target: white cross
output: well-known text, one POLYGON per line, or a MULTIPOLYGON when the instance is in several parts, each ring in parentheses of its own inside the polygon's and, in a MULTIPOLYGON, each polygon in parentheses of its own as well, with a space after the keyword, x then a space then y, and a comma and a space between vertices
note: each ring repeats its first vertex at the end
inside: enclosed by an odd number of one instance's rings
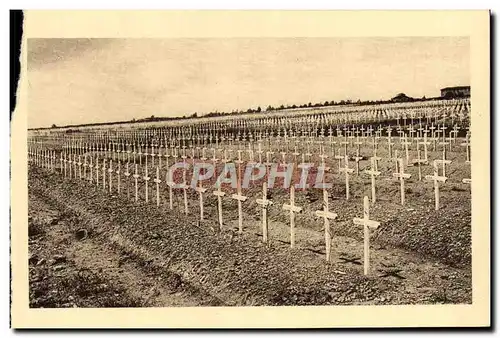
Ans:
POLYGON ((363 226, 364 232, 364 274, 367 275, 369 274, 370 264, 370 229, 377 229, 381 223, 369 219, 369 199, 366 195, 364 198, 364 216, 362 219, 358 218, 353 219, 354 224, 363 226))
POLYGON ((115 172, 117 175, 117 190, 118 194, 120 194, 121 180, 121 161, 118 162, 117 170, 115 172))
POLYGON ((263 184, 262 199, 258 199, 256 200, 257 204, 261 205, 262 209, 262 222, 263 238, 263 242, 267 244, 268 238, 268 232, 267 215, 268 207, 274 203, 272 201, 267 199, 267 182, 264 182, 263 184))
POLYGON ((344 167, 339 169, 340 172, 344 172, 345 174, 346 195, 346 200, 348 200, 350 196, 349 187, 349 174, 355 171, 353 170, 355 169, 350 169, 348 165, 348 158, 345 154, 344 159, 345 165, 344 167))
POLYGON ((257 152, 259 156, 259 163, 262 163, 262 154, 263 152, 261 148, 261 144, 259 141, 258 146, 258 150, 257 152))
POLYGON ((340 148, 338 151, 338 155, 335 155, 334 158, 338 160, 338 169, 340 173, 341 171, 341 164, 343 159, 344 161, 345 156, 340 154, 340 148))
POLYGON ((200 212, 200 220, 203 220, 204 218, 204 210, 203 195, 207 190, 207 189, 202 187, 201 184, 201 180, 200 182, 200 186, 195 188, 195 191, 199 193, 200 212))
POLYGON ((243 221, 242 206, 242 202, 246 201, 248 197, 241 194, 241 189, 238 189, 238 190, 237 194, 234 194, 231 196, 232 198, 237 200, 238 204, 238 209, 239 229, 239 233, 241 234, 243 231, 243 221))
POLYGON ((112 165, 112 161, 114 160, 110 160, 110 163, 108 171, 109 173, 109 191, 111 194, 112 190, 112 174, 114 170, 113 171, 112 165))
POLYGON ((325 172, 327 172, 331 169, 327 166, 326 165, 326 159, 329 157, 326 154, 325 155, 323 150, 321 155, 319 155, 319 156, 321 160, 321 165, 318 167, 320 168, 325 172))
POLYGON ((435 160, 433 163, 434 170, 434 174, 432 175, 426 175, 425 179, 429 180, 433 180, 434 181, 435 201, 435 210, 439 210, 440 202, 439 186, 439 182, 446 182, 447 178, 443 176, 439 176, 438 171, 438 164, 435 160))
POLYGON ((148 188, 150 177, 148 175, 148 167, 146 164, 145 169, 145 173, 143 177, 142 177, 145 182, 145 198, 147 204, 149 200, 149 198, 148 188))
POLYGON ((390 126, 389 125, 388 132, 388 145, 389 153, 389 157, 392 157, 392 146, 394 143, 392 141, 392 130, 390 126))
POLYGON ((87 155, 84 155, 83 171, 83 176, 86 180, 87 178, 87 169, 88 165, 87 160, 87 155))
POLYGON ((99 184, 99 159, 100 158, 96 157, 96 163, 95 167, 96 177, 96 186, 100 185, 99 184))
POLYGON ((283 204, 282 209, 290 211, 290 219, 291 239, 290 244, 291 242, 291 248, 295 248, 295 213, 301 213, 302 211, 302 207, 296 206, 295 203, 295 189, 294 185, 290 185, 290 204, 283 204))
POLYGON ((402 144, 404 147, 406 159, 406 164, 408 165, 410 163, 409 156, 409 152, 408 145, 410 145, 412 144, 411 140, 410 142, 408 142, 406 133, 404 136, 404 142, 402 142, 402 144))
POLYGON ((138 202, 138 178, 141 176, 138 173, 138 166, 136 162, 135 165, 135 172, 133 176, 135 181, 135 202, 138 202))
POLYGON ((330 261, 331 245, 330 219, 333 220, 337 217, 337 214, 329 211, 328 195, 327 191, 323 188, 323 210, 317 210, 315 213, 317 217, 323 217, 324 221, 325 236, 326 256, 326 261, 330 261))
POLYGON ((435 160, 435 162, 442 165, 442 176, 445 176, 446 178, 446 165, 451 164, 452 162, 451 160, 447 160, 446 157, 446 148, 443 148, 442 157, 442 159, 435 160))
POLYGON ((217 196, 218 202, 218 216, 220 228, 222 230, 223 225, 222 210, 222 197, 226 195, 225 194, 221 189, 221 185, 219 182, 218 186, 219 184, 218 190, 214 191, 213 194, 213 195, 217 196))
POLYGON ((405 201, 405 193, 404 180, 411 177, 411 174, 408 174, 404 173, 404 169, 403 160, 401 159, 398 160, 399 166, 399 173, 393 173, 393 177, 399 178, 400 182, 401 198, 401 204, 404 205, 405 201))
POLYGON ((363 158, 360 154, 360 145, 362 144, 359 140, 359 135, 357 138, 357 142, 354 143, 357 145, 356 150, 356 155, 354 158, 354 159, 356 163, 356 175, 359 175, 359 161, 363 159, 363 158))
MULTIPOLYGON (((77 169, 76 169, 78 164, 76 152, 73 156, 73 172, 75 179, 76 177, 76 175, 77 169)), ((80 176, 81 178, 81 175, 80 176)))
POLYGON ((470 161, 470 150, 469 133, 467 133, 466 136, 465 142, 460 144, 462 145, 460 146, 465 146, 466 148, 466 163, 469 163, 470 161))
POLYGON ((64 160, 63 157, 63 153, 61 153, 60 162, 61 170, 61 174, 63 174, 63 164, 64 160))
POLYGON ((373 156, 371 159, 371 166, 370 170, 366 170, 364 171, 365 173, 370 175, 371 177, 371 187, 372 203, 374 204, 376 201, 376 176, 378 176, 382 173, 379 171, 377 171, 376 159, 373 156))
POLYGON ((103 159, 102 172, 102 182, 103 190, 107 189, 106 188, 106 158, 103 159))
POLYGON ((129 162, 127 162, 126 165, 125 172, 124 174, 126 178, 127 186, 127 197, 129 198, 130 196, 128 179, 131 174, 129 171, 129 162))
POLYGON ((423 164, 427 164, 429 162, 425 159, 421 159, 421 154, 419 146, 417 146, 417 159, 412 160, 412 163, 417 164, 418 166, 419 181, 423 180, 422 179, 421 174, 421 167, 423 164))
POLYGON ((424 145, 424 160, 427 161, 428 161, 428 150, 427 145, 429 145, 432 143, 428 141, 427 140, 427 130, 424 134, 424 141, 420 143, 424 145))
POLYGON ((158 207, 160 204, 160 199, 159 184, 162 182, 159 175, 159 168, 157 165, 156 170, 156 178, 153 180, 155 184, 156 182, 156 203, 158 207))

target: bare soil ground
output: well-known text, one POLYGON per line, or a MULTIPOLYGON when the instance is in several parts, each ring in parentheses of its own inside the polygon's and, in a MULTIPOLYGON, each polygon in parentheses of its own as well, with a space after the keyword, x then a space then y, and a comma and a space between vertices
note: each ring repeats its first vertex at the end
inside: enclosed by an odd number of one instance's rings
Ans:
MULTIPOLYGON (((305 208, 297 218, 296 249, 289 248, 289 214, 280 206, 288 201, 288 191, 283 189, 270 190, 269 194, 274 203, 269 212, 270 243, 266 245, 261 242, 261 210, 254 200, 262 195, 260 182, 243 192, 250 198, 243 204, 244 218, 244 234, 237 234, 237 201, 224 198, 224 229, 218 230, 216 198, 210 193, 205 196, 206 221, 199 221, 198 194, 189 192, 189 215, 183 215, 182 191, 175 191, 174 210, 168 210, 167 190, 163 188, 161 206, 155 207, 154 186, 150 186, 150 203, 144 203, 144 185, 140 185, 141 199, 137 204, 123 192, 110 195, 108 190, 83 180, 70 180, 38 168, 29 168, 29 225, 30 307, 92 307, 228 305, 286 305, 471 303, 470 188, 460 180, 471 176, 463 152, 455 151, 448 156, 454 162, 447 168, 449 179, 441 189, 441 210, 434 211, 432 182, 418 181, 415 166, 406 169, 413 177, 406 182, 407 205, 399 205, 399 183, 391 176, 395 166, 389 161, 381 161, 379 168, 382 173, 377 180, 377 204, 371 207, 371 218, 381 222, 381 227, 372 234, 371 276, 363 276, 363 229, 353 224, 352 219, 363 215, 362 197, 370 192, 369 176, 365 175, 351 176, 351 199, 346 202, 343 175, 335 171, 327 176, 335 185, 329 190, 331 210, 339 215, 332 225, 332 263, 325 262, 323 220, 314 217, 314 211, 322 209, 322 191, 317 189, 297 190, 295 203, 305 208)), ((423 169, 423 175, 432 174, 432 169, 428 166, 423 169)), ((431 159, 440 157, 440 152, 430 152, 431 159)), ((362 161, 360 170, 368 168, 368 161, 362 161)))

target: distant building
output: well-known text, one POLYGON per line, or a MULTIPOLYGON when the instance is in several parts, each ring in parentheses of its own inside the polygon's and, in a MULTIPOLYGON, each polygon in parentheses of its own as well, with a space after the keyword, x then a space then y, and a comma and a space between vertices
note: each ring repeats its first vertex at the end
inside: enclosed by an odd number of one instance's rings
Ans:
POLYGON ((441 89, 441 97, 444 98, 453 98, 470 97, 470 86, 458 86, 454 87, 448 87, 441 89))
POLYGON ((399 93, 399 94, 392 98, 391 101, 396 102, 409 102, 414 100, 413 98, 409 97, 405 94, 403 93, 399 93))

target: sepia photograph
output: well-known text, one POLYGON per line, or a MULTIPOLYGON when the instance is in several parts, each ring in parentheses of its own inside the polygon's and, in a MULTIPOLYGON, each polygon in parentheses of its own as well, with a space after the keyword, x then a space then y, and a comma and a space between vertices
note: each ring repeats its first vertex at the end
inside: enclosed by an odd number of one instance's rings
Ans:
POLYGON ((474 176, 472 166, 489 166, 472 146, 489 147, 482 129, 474 128, 480 108, 471 94, 484 90, 474 79, 471 35, 382 35, 338 36, 117 37, 27 37, 23 43, 26 114, 26 182, 27 300, 29 309, 176 308, 235 309, 242 308, 283 309, 311 306, 329 309, 403 307, 473 305, 473 258, 473 184, 482 177, 474 176))

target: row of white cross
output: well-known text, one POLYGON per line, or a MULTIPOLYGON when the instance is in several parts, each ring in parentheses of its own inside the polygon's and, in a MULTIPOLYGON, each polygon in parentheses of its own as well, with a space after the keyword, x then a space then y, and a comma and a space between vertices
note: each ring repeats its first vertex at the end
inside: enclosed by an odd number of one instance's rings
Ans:
MULTIPOLYGON (((71 163, 74 168, 83 166, 86 169, 89 165, 91 172, 93 167, 92 163, 87 163, 87 155, 83 155, 84 162, 81 161, 81 155, 71 154, 62 153, 60 160, 62 169, 66 176, 66 163, 70 164, 69 172, 71 177, 71 163)), ((336 155, 334 158, 339 161, 338 166, 339 173, 345 173, 346 200, 350 198, 349 185, 349 175, 353 173, 354 169, 349 168, 347 152, 343 155, 336 155), (340 166, 342 161, 344 161, 344 167, 340 166)), ((402 159, 398 157, 397 150, 393 159, 396 164, 396 171, 393 176, 399 178, 401 186, 401 203, 405 205, 405 195, 404 180, 412 176, 404 172, 404 164, 402 159)), ((378 168, 378 162, 381 158, 377 156, 375 148, 374 153, 371 159, 371 169, 364 172, 371 176, 372 194, 372 200, 374 204, 376 200, 375 178, 380 175, 378 168)), ((53 167, 55 163, 55 152, 43 151, 33 153, 35 162, 40 165, 40 159, 45 159, 47 164, 53 167)), ((446 148, 443 148, 443 158, 435 161, 433 165, 442 164, 442 182, 446 181, 446 166, 452 162, 446 159, 446 148)), ((422 180, 422 173, 421 166, 428 163, 427 157, 422 159, 420 156, 420 151, 418 151, 418 158, 411 162, 418 165, 418 170, 419 180, 422 180)), ((321 160, 320 168, 326 172, 331 170, 326 165, 326 159, 329 157, 323 153, 319 156, 321 160)), ((359 174, 359 162, 362 158, 358 152, 355 158, 356 164, 356 174, 359 174)), ((274 162, 270 159, 271 152, 267 152, 265 165, 270 167, 274 162)), ((310 154, 302 154, 302 163, 299 168, 306 166, 305 156, 310 154)), ((238 158, 235 162, 239 164, 244 163, 241 159, 241 151, 238 151, 238 158)), ((223 163, 232 162, 227 157, 227 153, 224 149, 224 155, 223 163)), ((262 155, 263 151, 259 150, 259 163, 262 163, 262 155)), ((215 148, 214 155, 212 160, 214 165, 219 161, 215 156, 215 148)), ((127 162, 127 168, 124 174, 128 177, 130 174, 128 172, 129 162, 127 162)), ((98 157, 96 157, 96 171, 99 166, 98 157)), ((187 156, 182 154, 181 158, 186 161, 187 156)), ((103 170, 105 170, 106 163, 104 158, 103 163, 103 170)), ((295 160, 299 153, 293 153, 295 160)), ((159 157, 159 165, 161 168, 161 157, 159 157)), ((207 157, 202 157, 201 160, 206 161, 207 157)), ((253 153, 250 158, 253 164, 253 153)), ((146 171, 148 165, 146 156, 146 171)), ((407 157, 406 164, 407 166, 409 161, 407 157)), ((110 167, 112 164, 112 160, 110 160, 110 167)), ((92 162, 92 155, 89 160, 92 162)), ((168 156, 167 158, 167 168, 168 166, 168 156)), ((438 206, 440 202, 436 202, 438 206)), ((121 166, 121 161, 118 165, 121 166)), ((154 160, 152 164, 154 167, 154 160)))
MULTIPOLYGON (((180 145, 170 149, 168 145, 163 152, 161 146, 155 151, 153 145, 148 154, 148 148, 143 145, 138 146, 139 150, 137 153, 135 145, 131 151, 131 144, 122 144, 122 147, 95 145, 87 145, 78 148, 74 145, 65 149, 71 154, 87 155, 87 153, 102 152, 112 155, 113 160, 118 159, 130 161, 131 156, 135 164, 137 156, 141 165, 143 156, 147 162, 149 156, 153 164, 157 157, 160 166, 163 157, 167 160, 171 158, 175 159, 180 157, 180 145)), ((233 149, 220 148, 192 147, 188 149, 184 146, 182 150, 185 157, 189 152, 189 157, 192 159, 201 155, 201 159, 207 159, 207 150, 212 150, 212 161, 220 161, 217 157, 217 152, 224 156, 222 160, 225 162, 231 161, 233 149)), ((411 163, 418 164, 420 171, 420 165, 425 165, 428 161, 428 142, 425 135, 423 141, 418 141, 416 149, 418 154, 418 158, 410 161, 410 150, 409 145, 413 144, 407 140, 405 136, 401 145, 405 155, 407 166, 411 163), (423 147, 424 155, 423 160, 420 156, 420 147, 423 147)), ((273 146, 277 145, 281 149, 280 153, 282 163, 287 163, 290 159, 286 157, 293 156, 293 162, 297 164, 297 157, 301 154, 298 150, 298 142, 295 143, 293 152, 289 151, 288 146, 281 148, 279 142, 275 142, 273 146)), ((338 160, 340 170, 340 163, 348 153, 348 141, 346 140, 340 143, 345 153, 341 154, 341 147, 336 155, 333 145, 337 142, 332 142, 331 152, 330 156, 338 160)), ((239 162, 243 158, 242 154, 247 153, 248 161, 254 162, 254 145, 249 141, 247 150, 242 150, 239 144, 237 150, 239 162)), ((275 154, 270 143, 267 151, 262 150, 262 143, 259 142, 257 152, 260 164, 262 161, 262 156, 265 152, 267 163, 271 162, 271 157, 275 154)), ((363 159, 360 147, 361 143, 358 136, 358 141, 355 142, 356 148, 356 154, 354 158, 356 162, 356 174, 359 174, 359 161, 363 159)), ((306 152, 302 154, 302 162, 306 160, 309 163, 314 152, 311 147, 312 141, 306 141, 306 152)), ((466 148, 466 162, 470 163, 470 145, 468 136, 465 141, 461 145, 466 148)), ((395 143, 389 142, 388 156, 398 162, 397 150, 393 152, 391 146, 395 143)), ((29 151, 37 156, 41 154, 46 155, 46 151, 42 148, 34 147, 34 151, 31 147, 29 151)), ((380 157, 376 154, 379 149, 375 139, 374 138, 373 149, 373 156, 377 162, 380 157)), ((329 151, 324 145, 320 143, 320 157, 324 163, 325 150, 329 151)), ((446 146, 448 142, 441 142, 443 155, 442 160, 446 162, 446 146)))
MULTIPOLYGON (((103 159, 102 166, 99 166, 99 161, 93 166, 93 157, 88 164, 86 158, 82 164, 80 156, 77 162, 75 154, 72 161, 61 157, 61 172, 65 177, 87 179, 92 183, 95 179, 96 185, 100 183, 99 174, 102 170, 101 179, 103 189, 108 189, 112 194, 113 174, 117 173, 117 192, 121 192, 120 165, 114 171, 112 159, 108 169, 106 166, 106 159, 103 159), (87 167, 90 171, 87 176, 87 167), (105 181, 108 176, 108 185, 105 181)), ((326 260, 330 260, 331 243, 330 220, 334 220, 337 215, 329 210, 327 190, 323 190, 323 209, 316 211, 315 215, 324 219, 326 255, 326 260)), ((353 223, 364 226, 365 274, 369 271, 369 228, 376 228, 379 224, 369 219, 368 197, 364 197, 364 219, 355 218, 353 223)), ((295 188, 292 184, 290 188, 290 203, 282 205, 282 209, 290 212, 290 247, 295 248, 295 214, 302 212, 303 208, 295 204, 295 188)), ((272 202, 267 199, 267 183, 263 182, 262 198, 255 200, 262 208, 262 223, 263 241, 268 243, 268 228, 267 211, 272 202)), ((439 182, 445 182, 447 178, 439 175, 438 166, 439 161, 434 161, 434 175, 427 175, 426 179, 434 181, 435 197, 435 208, 439 210, 439 182)), ((138 202, 138 179, 143 178, 145 185, 145 200, 149 203, 148 183, 150 179, 146 165, 142 178, 138 173, 138 165, 134 164, 135 172, 132 176, 135 183, 135 201, 138 202)), ((230 196, 238 202, 238 216, 239 232, 243 232, 243 225, 242 202, 247 201, 247 196, 242 195, 240 184, 236 194, 230 196)), ((222 199, 225 195, 220 186, 212 193, 218 199, 218 218, 221 229, 223 224, 222 199)), ((404 174, 402 159, 399 163, 399 172, 392 174, 401 181, 401 203, 404 204, 404 180, 412 175, 404 174)), ((376 201, 374 178, 381 174, 374 169, 374 161, 372 157, 372 168, 365 173, 372 175, 372 203, 376 201)), ((159 174, 159 167, 156 167, 156 177, 153 181, 156 185, 156 205, 160 206, 160 185, 162 181, 159 174)), ((200 218, 204 220, 203 195, 207 190, 199 184, 195 189, 200 199, 200 218)), ((35 160, 34 164, 54 170, 54 156, 48 161, 35 160)), ((190 186, 186 184, 184 176, 183 192, 184 192, 184 212, 188 215, 187 191, 190 186)), ((169 189, 169 207, 173 210, 172 197, 173 182, 167 182, 169 189)), ((124 175, 128 178, 131 174, 128 169, 128 162, 124 175)), ((471 179, 464 179, 463 183, 471 183, 471 179)), ((127 185, 127 195, 129 196, 128 183, 127 185)), ((346 169, 346 178, 348 172, 346 169)))
MULTIPOLYGON (((208 119, 193 119, 181 121, 165 122, 152 126, 137 124, 133 125, 134 129, 127 130, 127 126, 116 129, 82 128, 80 136, 85 133, 91 133, 94 140, 109 140, 114 137, 152 137, 165 136, 169 138, 181 134, 187 134, 191 136, 197 131, 208 131, 233 129, 242 130, 248 129, 259 130, 275 127, 303 127, 316 128, 340 124, 363 123, 364 118, 369 125, 376 121, 380 123, 390 120, 397 120, 399 124, 409 125, 406 120, 410 119, 410 127, 418 120, 420 126, 423 118, 428 124, 432 122, 436 124, 451 120, 452 126, 456 115, 460 121, 467 121, 466 117, 470 114, 470 100, 460 101, 427 102, 423 105, 410 103, 399 107, 397 103, 392 103, 388 105, 340 107, 329 107, 325 109, 308 109, 302 112, 295 111, 271 112, 248 115, 244 119, 238 116, 224 116, 208 119), (459 114, 455 115, 458 109, 459 114)), ((58 131, 31 131, 32 135, 42 136, 52 132, 57 135, 58 131)), ((64 134, 64 130, 58 134, 64 134)))
MULTIPOLYGON (((346 127, 342 129, 337 127, 337 135, 334 137, 334 129, 330 128, 326 137, 324 128, 321 131, 320 138, 317 132, 313 133, 302 130, 301 136, 297 129, 297 131, 290 130, 289 134, 285 128, 282 137, 278 128, 277 135, 276 137, 273 131, 266 130, 265 132, 260 131, 254 136, 258 137, 254 140, 251 132, 240 134, 240 132, 219 137, 219 134, 214 131, 215 138, 212 133, 203 135, 183 135, 165 137, 163 141, 166 147, 170 143, 171 146, 180 146, 181 142, 184 146, 188 143, 197 145, 210 143, 215 143, 217 147, 226 141, 230 144, 233 142, 245 142, 248 136, 248 142, 252 142, 273 139, 275 142, 283 140, 286 144, 289 139, 319 138, 324 143, 327 137, 332 141, 333 137, 349 139, 351 144, 355 138, 365 144, 368 139, 375 138, 375 142, 382 138, 382 133, 386 131, 387 142, 390 143, 397 137, 391 135, 393 131, 398 131, 400 143, 403 141, 403 136, 407 136, 412 143, 414 139, 418 141, 427 136, 428 141, 435 143, 441 139, 444 143, 447 139, 450 146, 455 143, 460 129, 456 126, 449 132, 449 136, 445 137, 447 127, 443 126, 437 126, 414 128, 412 125, 406 130, 401 127, 395 128, 389 126, 385 128, 380 127, 376 130, 370 126, 365 129, 364 126, 360 127, 346 127), (438 135, 442 132, 442 138, 438 135)), ((151 145, 162 143, 162 138, 145 138, 141 137, 137 138, 121 138, 121 140, 110 140, 107 142, 99 142, 95 140, 89 135, 76 138, 70 138, 70 143, 79 143, 81 148, 83 143, 98 143, 102 144, 113 143, 124 148, 126 142, 128 146, 139 144, 144 145, 146 140, 151 141, 151 145)), ((49 137, 49 141, 53 142, 62 137, 49 137)))
MULTIPOLYGON (((332 237, 330 229, 330 221, 335 219, 338 215, 329 210, 328 195, 327 191, 323 189, 323 209, 315 212, 315 216, 324 218, 326 260, 331 261, 331 241, 332 237)), ((364 226, 364 248, 365 252, 364 257, 364 273, 369 274, 369 235, 368 228, 376 228, 379 223, 369 219, 369 208, 368 197, 364 198, 364 219, 354 218, 353 223, 364 226)), ((291 248, 295 248, 295 214, 302 212, 303 208, 295 205, 295 189, 293 185, 290 188, 290 204, 283 204, 282 209, 290 212, 290 242, 291 248)), ((267 183, 263 182, 262 198, 255 200, 262 208, 262 223, 263 243, 269 243, 268 219, 267 215, 268 207, 274 203, 267 198, 267 183)), ((105 163, 103 159, 102 174, 102 185, 105 190, 107 188, 106 181, 107 172, 109 175, 109 191, 112 192, 112 175, 114 171, 118 174, 117 179, 117 190, 120 194, 120 169, 113 171, 112 166, 112 161, 108 170, 106 170, 105 163)), ((61 172, 69 178, 78 177, 81 179, 86 177, 86 172, 82 172, 80 164, 78 167, 78 175, 71 165, 67 166, 65 161, 61 172)), ((239 228, 241 234, 243 230, 243 223, 241 203, 247 200, 247 197, 242 195, 239 188, 237 194, 233 194, 232 198, 238 200, 239 228)), ((222 198, 225 194, 220 187, 212 193, 218 198, 218 217, 221 230, 223 226, 222 209, 222 198)), ((90 170, 88 178, 92 184, 93 180, 99 185, 99 167, 98 163, 92 167, 92 158, 88 166, 90 170), (91 169, 95 168, 95 172, 91 169)), ((157 206, 160 206, 159 185, 162 181, 159 177, 159 168, 157 167, 154 181, 156 184, 156 198, 157 206)), ((200 218, 204 220, 203 207, 203 194, 208 190, 200 186, 195 189, 200 194, 200 218)), ((135 164, 135 173, 132 175, 135 181, 135 201, 138 202, 138 179, 140 176, 137 171, 137 164, 135 164)), ((148 183, 149 179, 147 166, 143 178, 145 182, 145 199, 148 203, 148 183)), ((172 202, 172 191, 170 188, 170 209, 173 209, 172 202)), ((187 201, 185 196, 185 211, 187 215, 187 201)), ((127 177, 131 175, 127 170, 125 174, 127 177)), ((173 182, 168 182, 171 189, 173 182)), ((184 193, 188 186, 184 185, 184 193)))
MULTIPOLYGON (((138 144, 147 141, 155 141, 152 143, 161 143, 162 139, 165 144, 180 145, 181 141, 185 146, 187 142, 199 144, 214 143, 218 146, 219 142, 229 141, 229 143, 243 141, 248 137, 248 141, 259 141, 263 139, 268 139, 275 138, 275 133, 273 129, 263 131, 259 128, 253 136, 251 131, 240 133, 224 133, 219 138, 219 133, 216 129, 204 134, 190 132, 186 134, 183 133, 161 137, 155 136, 158 133, 152 133, 148 130, 144 131, 148 136, 143 137, 136 135, 132 137, 109 137, 107 141, 103 142, 96 139, 94 134, 83 133, 69 137, 70 143, 114 143, 123 144, 126 139, 128 143, 138 144)), ((411 124, 407 129, 401 126, 395 127, 390 126, 374 129, 371 125, 366 128, 363 126, 344 126, 344 128, 336 127, 337 138, 345 137, 352 140, 356 137, 360 137, 363 142, 372 137, 373 131, 375 139, 381 139, 383 131, 387 134, 388 142, 391 143, 393 130, 397 132, 401 141, 403 135, 408 135, 411 141, 415 138, 418 141, 426 135, 430 133, 429 140, 434 142, 439 139, 441 133, 443 142, 445 141, 448 127, 441 125, 434 126, 434 123, 429 127, 428 125, 415 127, 411 124)), ((304 129, 288 130, 283 128, 283 140, 296 138, 303 139, 307 137, 318 137, 318 128, 310 129, 307 131, 304 129)), ((35 136, 31 138, 32 143, 45 139, 51 142, 55 142, 62 139, 68 140, 67 135, 51 135, 43 137, 35 136)), ((456 124, 449 132, 449 144, 454 143, 461 129, 456 124)), ((335 130, 331 126, 328 130, 328 137, 333 139, 335 130)), ((276 140, 281 139, 281 129, 278 127, 276 140)), ((324 128, 322 128, 320 134, 323 141, 326 137, 324 128)))

